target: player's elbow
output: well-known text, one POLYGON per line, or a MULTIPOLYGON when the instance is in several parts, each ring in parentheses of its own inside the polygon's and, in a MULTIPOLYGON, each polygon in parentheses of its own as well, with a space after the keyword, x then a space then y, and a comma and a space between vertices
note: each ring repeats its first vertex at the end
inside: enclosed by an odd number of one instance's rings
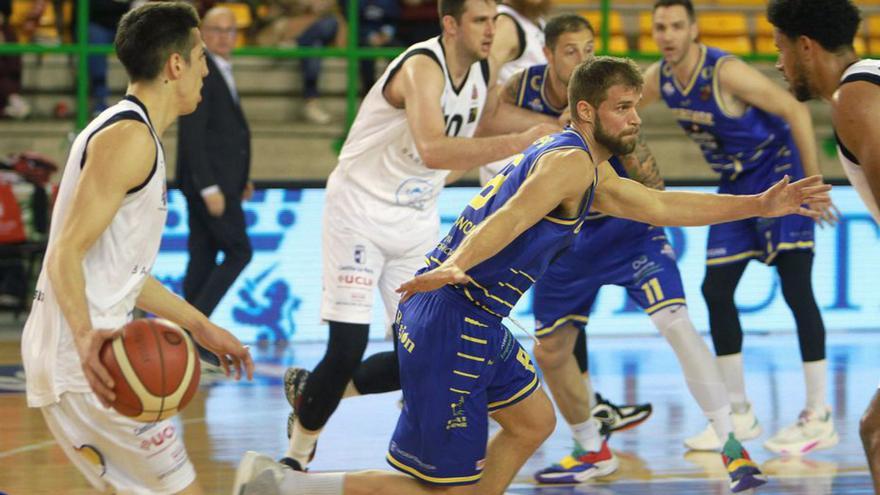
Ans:
POLYGON ((448 168, 448 161, 440 146, 432 142, 417 145, 418 152, 425 166, 430 169, 444 169, 448 168))

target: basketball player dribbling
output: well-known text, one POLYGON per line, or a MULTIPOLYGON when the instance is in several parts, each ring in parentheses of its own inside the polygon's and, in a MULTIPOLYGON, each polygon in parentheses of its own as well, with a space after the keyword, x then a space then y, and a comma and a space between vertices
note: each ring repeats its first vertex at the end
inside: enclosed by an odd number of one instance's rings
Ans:
POLYGON ((208 321, 207 317, 168 290, 149 274, 158 252, 167 212, 165 161, 160 135, 179 117, 196 109, 207 68, 195 10, 186 3, 149 3, 129 12, 120 22, 115 42, 116 52, 130 79, 126 98, 97 116, 73 142, 54 209, 46 259, 36 287, 32 311, 24 327, 22 353, 27 379, 27 405, 41 409, 49 429, 71 461, 97 490, 132 494, 202 493, 178 431, 172 422, 138 423, 107 407, 114 400, 113 381, 97 356, 103 343, 119 333, 112 330, 129 322, 135 306, 187 328, 201 345, 217 354, 227 372, 234 367, 238 379, 244 371, 251 379, 254 366, 247 349, 232 334, 208 321), (170 432, 161 450, 144 441, 158 432, 170 432))

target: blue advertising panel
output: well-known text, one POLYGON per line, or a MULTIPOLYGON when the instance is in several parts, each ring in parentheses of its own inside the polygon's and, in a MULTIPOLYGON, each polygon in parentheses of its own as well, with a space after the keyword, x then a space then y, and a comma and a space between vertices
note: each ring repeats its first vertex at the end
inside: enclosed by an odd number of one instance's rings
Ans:
MULTIPOLYGON (((321 217, 325 192, 319 189, 269 189, 258 192, 245 208, 254 255, 253 260, 226 295, 212 316, 213 321, 231 330, 244 341, 270 340, 313 341, 326 339, 326 327, 319 320, 321 288, 321 217)), ((815 266, 813 276, 815 292, 828 329, 876 329, 880 320, 880 290, 876 286, 880 273, 880 231, 851 187, 835 187, 832 196, 842 215, 838 226, 817 229, 815 266)), ((736 293, 744 330, 749 331, 791 331, 794 327, 794 321, 784 301, 774 269, 752 261, 736 293)), ((667 232, 678 257, 691 314, 698 329, 708 330, 707 312, 700 291, 705 265, 706 228, 669 228, 667 232)), ((169 191, 169 216, 159 256, 152 273, 179 295, 188 258, 186 204, 179 190, 169 191)), ((606 286, 600 293, 590 319, 591 334, 643 334, 655 331, 640 309, 627 298, 624 289, 606 286)), ((441 195, 442 232, 448 230, 462 208, 476 192, 477 188, 448 188, 441 195)), ((528 293, 511 315, 519 322, 532 330, 531 297, 528 293)), ((378 297, 370 336, 381 340, 385 332, 378 297)), ((708 191, 712 188, 689 188, 708 191)))

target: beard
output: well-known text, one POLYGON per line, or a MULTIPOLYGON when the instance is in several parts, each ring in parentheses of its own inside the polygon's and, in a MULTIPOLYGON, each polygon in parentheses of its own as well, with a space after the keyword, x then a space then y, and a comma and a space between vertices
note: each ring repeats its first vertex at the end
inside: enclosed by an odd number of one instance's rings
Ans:
POLYGON ((620 156, 624 156, 633 152, 637 143, 637 139, 634 139, 630 142, 625 142, 622 138, 629 136, 613 136, 605 132, 604 128, 601 123, 601 119, 597 118, 594 133, 595 138, 597 142, 609 150, 613 155, 620 156))
POLYGON ((549 13, 551 5, 551 0, 541 0, 537 4, 529 0, 511 0, 507 2, 511 6, 519 13, 530 19, 535 19, 539 17, 545 16, 549 13))
POLYGON ((794 74, 793 78, 789 83, 790 90, 797 100, 801 102, 805 102, 814 99, 815 96, 808 83, 803 65, 799 60, 794 63, 794 74))

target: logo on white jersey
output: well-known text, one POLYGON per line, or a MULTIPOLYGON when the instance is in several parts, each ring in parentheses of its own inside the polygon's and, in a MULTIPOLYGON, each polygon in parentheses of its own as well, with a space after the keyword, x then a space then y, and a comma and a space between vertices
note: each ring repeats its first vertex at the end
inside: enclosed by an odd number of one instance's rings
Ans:
POLYGON ((406 180, 400 185, 396 193, 396 203, 401 206, 411 207, 420 210, 424 209, 433 196, 434 187, 430 182, 424 179, 412 177, 406 180))

